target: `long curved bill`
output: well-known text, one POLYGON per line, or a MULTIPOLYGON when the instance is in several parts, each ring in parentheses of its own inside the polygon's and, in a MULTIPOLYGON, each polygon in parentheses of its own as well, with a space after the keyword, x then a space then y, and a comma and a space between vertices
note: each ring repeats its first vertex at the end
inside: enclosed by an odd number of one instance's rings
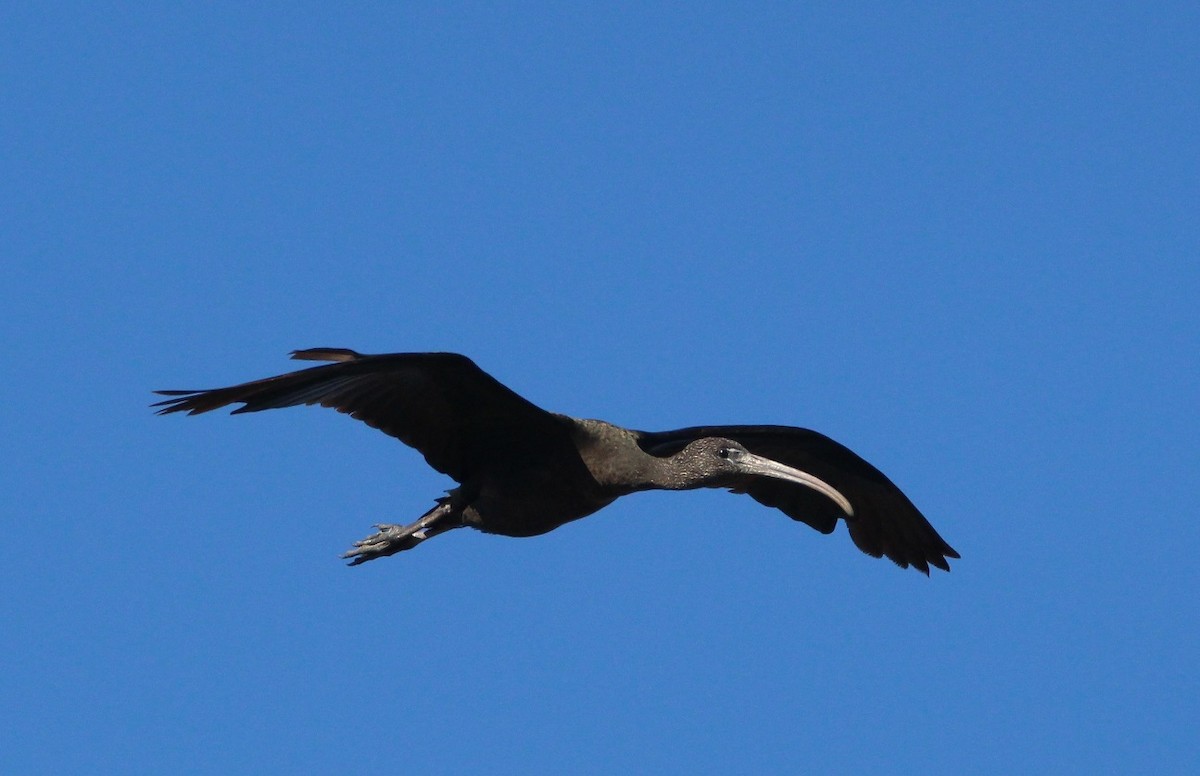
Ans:
POLYGON ((803 485, 825 496, 835 502, 848 517, 853 517, 855 513, 848 499, 835 488, 822 480, 810 474, 767 458, 748 453, 741 461, 742 467, 753 474, 781 479, 803 485))

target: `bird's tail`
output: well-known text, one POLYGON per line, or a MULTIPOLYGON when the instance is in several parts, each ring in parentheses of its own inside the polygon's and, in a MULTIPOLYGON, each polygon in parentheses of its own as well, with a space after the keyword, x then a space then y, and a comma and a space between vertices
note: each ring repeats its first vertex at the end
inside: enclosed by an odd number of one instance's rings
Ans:
POLYGON ((291 359, 300 360, 342 362, 360 359, 363 355, 353 350, 341 348, 314 348, 310 349, 291 351, 291 359))

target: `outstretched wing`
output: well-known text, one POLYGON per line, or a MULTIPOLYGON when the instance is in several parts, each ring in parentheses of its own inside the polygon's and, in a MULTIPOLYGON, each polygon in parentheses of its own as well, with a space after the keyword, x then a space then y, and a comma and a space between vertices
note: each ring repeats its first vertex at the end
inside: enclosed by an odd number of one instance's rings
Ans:
POLYGON ((463 482, 504 447, 511 451, 563 436, 561 422, 491 377, 465 356, 449 353, 363 355, 350 350, 322 348, 292 352, 293 359, 336 362, 229 387, 209 390, 167 390, 155 392, 172 398, 156 404, 161 415, 176 412, 201 413, 242 402, 233 414, 300 405, 318 404, 347 414, 398 439, 421 452, 432 467, 463 482))
POLYGON ((886 556, 905 569, 910 565, 928 574, 930 565, 949 571, 948 558, 959 558, 958 553, 946 543, 904 493, 880 471, 846 447, 815 431, 784 426, 703 426, 663 432, 639 432, 639 444, 648 453, 658 456, 672 455, 695 439, 718 436, 739 442, 751 452, 811 474, 833 486, 849 500, 856 514, 848 518, 832 500, 802 485, 767 477, 753 477, 734 491, 747 493, 763 504, 777 509, 825 534, 832 533, 839 517, 845 519, 852 539, 862 551, 874 557, 886 556))

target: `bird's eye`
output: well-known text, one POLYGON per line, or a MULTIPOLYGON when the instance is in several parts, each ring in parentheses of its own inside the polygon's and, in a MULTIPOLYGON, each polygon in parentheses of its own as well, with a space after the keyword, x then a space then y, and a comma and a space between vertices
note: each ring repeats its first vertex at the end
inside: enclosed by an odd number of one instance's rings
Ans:
POLYGON ((731 454, 730 448, 726 447, 720 447, 717 451, 717 456, 723 459, 728 459, 731 454))

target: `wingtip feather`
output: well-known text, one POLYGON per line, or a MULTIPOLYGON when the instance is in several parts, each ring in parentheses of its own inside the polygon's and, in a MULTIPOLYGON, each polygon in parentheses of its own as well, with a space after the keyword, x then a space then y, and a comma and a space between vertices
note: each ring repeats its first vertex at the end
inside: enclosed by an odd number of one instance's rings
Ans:
POLYGON ((360 359, 364 355, 350 349, 340 348, 312 348, 308 349, 295 350, 290 353, 290 357, 295 360, 342 362, 360 359))

